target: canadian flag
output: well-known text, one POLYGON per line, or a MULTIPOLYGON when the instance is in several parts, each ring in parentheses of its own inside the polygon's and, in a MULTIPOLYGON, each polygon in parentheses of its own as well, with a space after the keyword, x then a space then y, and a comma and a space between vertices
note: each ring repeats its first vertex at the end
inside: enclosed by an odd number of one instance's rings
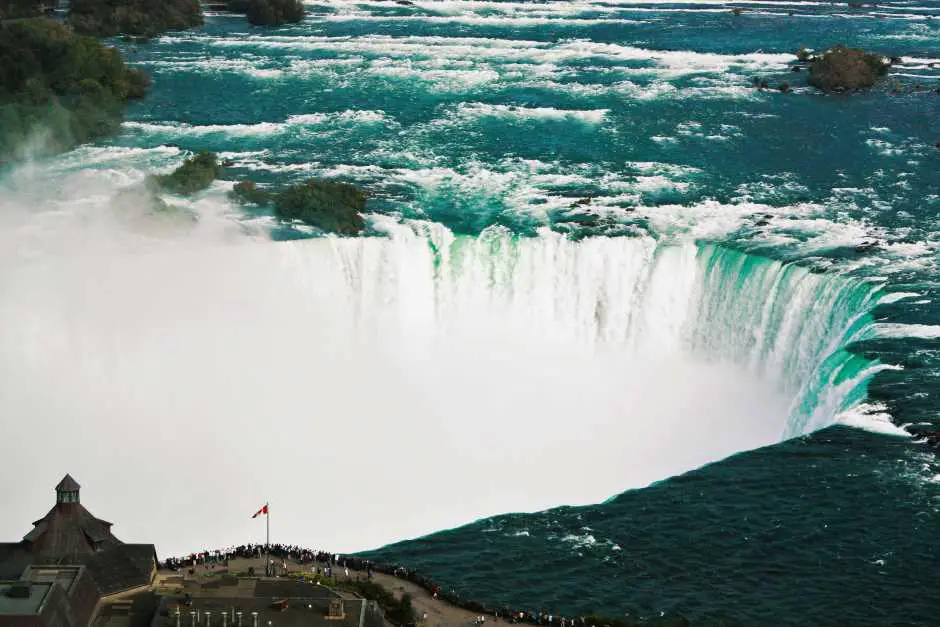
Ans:
POLYGON ((269 511, 268 504, 266 504, 256 512, 252 517, 252 518, 256 518, 261 515, 268 515, 269 511))

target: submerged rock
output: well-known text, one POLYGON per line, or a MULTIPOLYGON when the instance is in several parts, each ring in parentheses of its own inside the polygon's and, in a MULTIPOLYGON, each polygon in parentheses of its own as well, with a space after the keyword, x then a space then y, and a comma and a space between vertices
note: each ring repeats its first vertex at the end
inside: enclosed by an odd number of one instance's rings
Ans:
POLYGON ((809 83, 825 92, 839 92, 862 89, 873 86, 878 79, 886 74, 889 64, 882 56, 857 49, 840 45, 826 51, 822 56, 809 59, 810 69, 809 83))

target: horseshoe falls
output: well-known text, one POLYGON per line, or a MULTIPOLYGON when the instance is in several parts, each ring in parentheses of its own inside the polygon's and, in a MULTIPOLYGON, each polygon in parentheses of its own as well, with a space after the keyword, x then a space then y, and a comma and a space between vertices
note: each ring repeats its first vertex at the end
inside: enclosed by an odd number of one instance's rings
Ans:
POLYGON ((932 625, 940 609, 933 590, 940 573, 940 467, 936 455, 940 369, 940 221, 940 7, 935 2, 659 1, 522 2, 466 0, 390 2, 307 1, 304 22, 275 28, 250 27, 241 15, 208 12, 205 26, 139 43, 110 41, 154 80, 149 96, 132 106, 118 135, 57 156, 0 168, 0 459, 8 470, 0 484, 0 540, 21 538, 64 472, 82 482, 84 502, 127 542, 155 542, 161 557, 264 540, 264 528, 248 516, 270 501, 272 541, 360 555, 417 570, 461 597, 489 606, 646 620, 687 618, 694 625, 932 625), (313 177, 351 183, 368 193, 361 237, 335 237, 230 200, 233 184, 247 180, 273 189, 313 177), (801 46, 820 51, 841 42, 896 58, 884 80, 868 91, 837 95, 820 94, 792 67, 801 46), (210 188, 191 197, 162 196, 175 212, 150 212, 141 184, 203 149, 218 154, 224 173, 210 188))

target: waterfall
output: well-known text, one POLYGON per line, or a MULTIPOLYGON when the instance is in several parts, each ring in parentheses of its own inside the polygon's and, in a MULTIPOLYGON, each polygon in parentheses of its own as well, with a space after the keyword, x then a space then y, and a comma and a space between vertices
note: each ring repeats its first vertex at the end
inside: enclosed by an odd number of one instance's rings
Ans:
POLYGON ((771 383, 791 403, 786 423, 781 426, 781 437, 792 437, 832 424, 838 414, 864 398, 865 385, 874 364, 845 350, 849 343, 873 336, 870 312, 880 296, 877 286, 861 280, 832 275, 715 245, 686 242, 662 244, 651 238, 594 238, 576 242, 549 231, 535 238, 517 236, 502 228, 489 228, 480 237, 454 236, 443 227, 422 225, 417 231, 398 227, 389 239, 330 239, 334 261, 307 254, 322 242, 292 243, 294 263, 308 264, 305 272, 314 277, 333 262, 339 265, 328 273, 346 284, 324 286, 330 293, 343 293, 350 318, 367 325, 377 310, 394 317, 398 331, 425 335, 429 327, 442 334, 457 328, 500 324, 534 336, 638 354, 687 353, 707 361, 731 364, 771 383))
MULTIPOLYGON (((837 422, 840 413, 865 397, 865 381, 878 366, 845 351, 846 344, 868 335, 877 292, 868 284, 714 246, 640 238, 591 238, 575 242, 553 232, 526 238, 492 227, 478 237, 456 236, 437 224, 389 225, 387 237, 314 239, 279 243, 168 238, 115 247, 112 231, 38 249, 0 265, 0 414, 29 418, 12 422, 0 445, 0 456, 13 466, 30 462, 29 433, 44 432, 44 455, 72 460, 68 469, 89 484, 107 482, 126 538, 144 538, 159 530, 161 552, 245 541, 246 529, 219 520, 239 520, 260 501, 291 510, 280 521, 277 535, 284 540, 352 551, 438 530, 488 515, 597 501, 726 457, 837 422), (222 475, 240 488, 226 498, 208 498, 191 472, 199 467, 222 475), (154 501, 187 507, 188 524, 181 530, 173 506, 154 512, 154 501), (332 518, 317 515, 324 502, 335 512, 332 518), (82 451, 108 450, 107 459, 82 451)), ((14 500, 0 485, 0 500, 14 500)))

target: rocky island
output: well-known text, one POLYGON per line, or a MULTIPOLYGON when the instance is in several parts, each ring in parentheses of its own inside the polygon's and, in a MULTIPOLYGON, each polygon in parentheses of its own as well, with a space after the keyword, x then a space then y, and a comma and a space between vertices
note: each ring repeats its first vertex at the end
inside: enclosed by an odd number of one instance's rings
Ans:
POLYGON ((855 48, 849 48, 843 45, 838 45, 819 55, 812 55, 804 48, 797 53, 798 60, 809 65, 809 84, 825 92, 839 92, 852 91, 872 87, 880 77, 884 76, 891 64, 889 60, 879 55, 855 48))

